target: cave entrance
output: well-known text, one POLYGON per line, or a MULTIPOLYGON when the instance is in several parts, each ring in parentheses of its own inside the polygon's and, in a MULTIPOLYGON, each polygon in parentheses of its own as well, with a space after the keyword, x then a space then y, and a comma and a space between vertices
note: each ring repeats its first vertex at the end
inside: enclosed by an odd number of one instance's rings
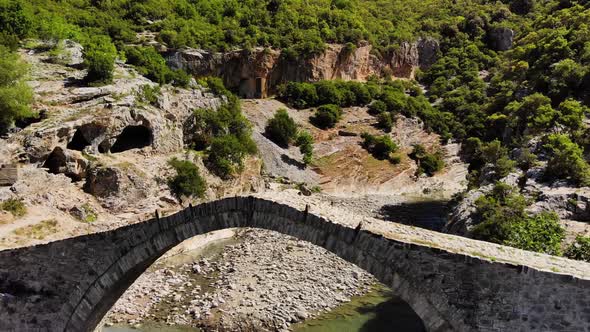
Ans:
POLYGON ((74 172, 69 170, 67 165, 68 159, 64 150, 60 147, 56 147, 49 155, 44 163, 42 167, 47 168, 49 173, 54 174, 63 174, 71 179, 72 181, 77 182, 82 180, 82 174, 74 172))
POLYGON ((68 143, 67 148, 72 150, 83 151, 86 147, 91 145, 91 144, 84 136, 81 129, 77 129, 71 141, 68 143))
POLYGON ((139 149, 151 145, 152 141, 152 134, 151 130, 144 126, 138 125, 140 126, 127 126, 119 136, 113 145, 110 149, 111 153, 117 153, 122 152, 133 149, 139 149))

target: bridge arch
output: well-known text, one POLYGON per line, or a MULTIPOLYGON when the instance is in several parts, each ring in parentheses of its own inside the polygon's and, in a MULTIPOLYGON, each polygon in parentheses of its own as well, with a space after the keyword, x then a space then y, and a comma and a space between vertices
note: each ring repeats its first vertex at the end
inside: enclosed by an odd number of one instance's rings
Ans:
POLYGON ((86 291, 72 312, 65 326, 65 331, 92 331, 128 287, 154 262, 172 248, 184 241, 195 236, 222 229, 244 227, 267 229, 289 235, 322 247, 348 261, 365 269, 379 280, 392 288, 395 293, 412 307, 428 331, 439 332, 456 330, 430 302, 428 298, 422 295, 422 290, 417 288, 402 275, 386 267, 381 260, 369 252, 375 248, 370 237, 365 239, 363 248, 351 246, 361 235, 360 230, 354 230, 289 206, 261 200, 238 198, 231 198, 211 204, 192 208, 166 218, 159 218, 151 222, 157 224, 160 231, 133 246, 110 265, 105 272, 97 277, 86 291))
MULTIPOLYGON (((290 235, 322 247, 371 273, 411 306, 429 331, 590 331, 590 280, 566 274, 538 270, 524 265, 478 258, 460 252, 471 252, 459 246, 450 251, 435 248, 436 244, 417 240, 411 243, 381 236, 359 227, 354 229, 289 206, 251 197, 236 197, 199 205, 167 217, 153 219, 106 232, 87 235, 37 246, 0 251, 0 331, 90 331, 131 283, 160 256, 177 244, 196 235, 226 228, 262 228, 290 235)), ((522 261, 535 254, 501 247, 522 261)), ((461 238, 466 247, 487 246, 491 245, 461 238)), ((583 263, 579 262, 575 270, 584 271, 583 263)), ((446 239, 432 232, 432 239, 446 239)), ((563 267, 570 261, 562 260, 563 267)))

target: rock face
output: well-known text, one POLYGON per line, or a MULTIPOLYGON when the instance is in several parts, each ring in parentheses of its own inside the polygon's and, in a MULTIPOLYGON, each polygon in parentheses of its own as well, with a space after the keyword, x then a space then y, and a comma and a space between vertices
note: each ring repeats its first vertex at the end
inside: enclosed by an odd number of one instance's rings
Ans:
POLYGON ((370 75, 383 76, 387 74, 402 78, 412 78, 417 67, 429 67, 436 59, 439 46, 437 40, 426 38, 413 43, 402 42, 396 50, 378 57, 372 53, 372 46, 367 43, 363 43, 353 50, 338 44, 328 44, 323 53, 306 59, 292 59, 286 56, 282 55, 280 51, 262 48, 257 48, 252 51, 243 50, 224 53, 211 53, 203 50, 187 49, 174 51, 167 54, 168 64, 174 68, 182 68, 197 76, 215 76, 223 78, 225 85, 230 88, 237 89, 242 97, 253 98, 263 98, 275 92, 277 85, 290 81, 310 81, 338 79, 365 81, 370 75))
POLYGON ((488 36, 491 47, 497 51, 505 51, 511 48, 513 43, 514 35, 514 30, 504 27, 498 27, 494 28, 488 32, 488 36))

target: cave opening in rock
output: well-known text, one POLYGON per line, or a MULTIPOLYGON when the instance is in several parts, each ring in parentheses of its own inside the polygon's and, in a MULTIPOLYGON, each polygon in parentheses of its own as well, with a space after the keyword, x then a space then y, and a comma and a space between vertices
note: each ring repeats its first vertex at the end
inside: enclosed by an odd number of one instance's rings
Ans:
POLYGON ((138 125, 140 126, 127 126, 119 136, 113 145, 110 149, 111 153, 117 153, 125 151, 132 149, 136 149, 145 147, 151 145, 152 141, 152 134, 151 130, 144 126, 138 125))
POLYGON ((60 147, 56 147, 49 155, 45 161, 42 167, 48 169, 48 172, 52 174, 63 174, 71 179, 75 182, 82 180, 82 174, 70 171, 67 166, 68 158, 64 150, 60 147))
POLYGON ((77 129, 71 141, 68 143, 67 148, 72 150, 83 151, 86 147, 91 145, 91 144, 84 136, 81 130, 82 129, 77 129))

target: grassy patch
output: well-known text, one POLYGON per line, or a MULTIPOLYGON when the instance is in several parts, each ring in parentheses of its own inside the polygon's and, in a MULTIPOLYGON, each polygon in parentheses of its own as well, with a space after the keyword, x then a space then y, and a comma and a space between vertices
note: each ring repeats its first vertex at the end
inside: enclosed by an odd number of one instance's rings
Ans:
POLYGON ((48 219, 50 220, 45 220, 40 222, 40 223, 23 227, 14 230, 14 234, 23 237, 41 240, 45 239, 49 235, 55 233, 57 230, 57 220, 53 219, 48 219))
POLYGON ((5 201, 0 204, 0 209, 4 211, 10 212, 13 216, 17 217, 21 217, 25 215, 27 211, 26 207, 23 202, 19 199, 10 199, 5 201))

